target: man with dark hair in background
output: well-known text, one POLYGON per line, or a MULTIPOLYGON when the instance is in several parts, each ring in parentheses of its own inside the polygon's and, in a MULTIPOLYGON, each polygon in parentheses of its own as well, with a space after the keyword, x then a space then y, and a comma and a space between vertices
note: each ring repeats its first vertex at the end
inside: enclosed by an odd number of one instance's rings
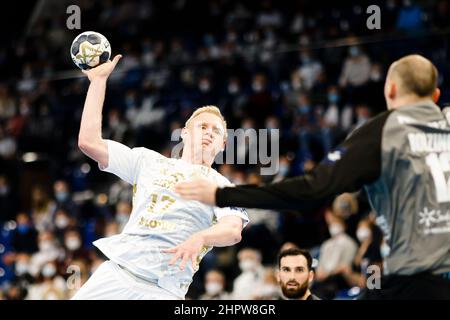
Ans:
POLYGON ((309 288, 314 278, 314 272, 312 269, 312 258, 308 251, 296 248, 290 248, 279 253, 278 260, 278 266, 277 279, 281 287, 282 293, 287 299, 306 300, 321 300, 310 292, 309 288))

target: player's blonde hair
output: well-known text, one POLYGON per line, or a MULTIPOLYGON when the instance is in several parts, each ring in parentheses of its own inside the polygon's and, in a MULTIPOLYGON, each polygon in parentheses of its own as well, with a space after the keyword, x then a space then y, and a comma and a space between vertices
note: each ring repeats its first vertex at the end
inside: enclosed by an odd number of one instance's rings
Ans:
POLYGON ((209 106, 204 106, 196 109, 187 121, 186 120, 185 126, 187 127, 194 118, 203 113, 209 113, 213 114, 217 116, 221 119, 224 129, 224 138, 227 138, 227 124, 219 108, 215 106, 211 105, 207 105, 209 106))

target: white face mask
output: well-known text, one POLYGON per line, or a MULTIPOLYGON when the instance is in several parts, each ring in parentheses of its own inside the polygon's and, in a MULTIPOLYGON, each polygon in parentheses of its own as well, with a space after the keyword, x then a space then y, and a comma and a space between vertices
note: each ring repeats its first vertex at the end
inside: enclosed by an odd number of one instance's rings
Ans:
POLYGON ((258 82, 253 82, 252 87, 255 92, 260 92, 264 89, 262 84, 258 82))
POLYGON ((118 212, 116 216, 116 221, 121 225, 123 225, 127 223, 130 217, 131 216, 127 213, 123 212, 118 212))
POLYGON ((207 82, 201 82, 200 81, 199 86, 200 91, 204 92, 208 92, 210 89, 210 84, 207 82))
POLYGON ((65 228, 69 225, 69 221, 70 222, 68 218, 64 216, 58 216, 55 220, 55 224, 58 229, 63 229, 65 228))
POLYGON ((77 237, 71 237, 66 239, 65 244, 68 249, 72 251, 74 251, 80 248, 81 246, 81 242, 79 238, 77 237))
POLYGON ((39 250, 42 251, 47 251, 52 250, 54 246, 52 241, 46 240, 39 242, 39 250))
POLYGON ((28 264, 23 262, 16 262, 15 267, 16 274, 20 276, 21 275, 26 274, 28 271, 28 264))
POLYGON ((236 84, 231 83, 231 84, 228 85, 228 91, 230 94, 234 94, 238 92, 239 90, 239 86, 236 84))
POLYGON ((214 296, 222 292, 223 288, 222 284, 221 284, 218 282, 208 282, 205 286, 206 293, 211 296, 214 296))
POLYGON ((362 227, 358 229, 356 235, 359 241, 362 242, 370 237, 370 229, 365 227, 362 227))
POLYGON ((383 259, 384 259, 389 256, 390 252, 390 248, 389 245, 387 245, 384 241, 380 248, 380 253, 383 259))
POLYGON ((261 287, 260 291, 261 295, 265 297, 269 297, 276 296, 276 295, 278 292, 278 287, 275 285, 269 284, 265 284, 261 287))
POLYGON ((343 228, 340 224, 336 223, 332 223, 329 227, 329 232, 332 237, 336 236, 340 234, 345 230, 343 228))
POLYGON ((252 271, 256 266, 256 262, 253 260, 246 259, 248 260, 244 260, 238 263, 240 268, 243 272, 252 271))
POLYGON ((51 264, 48 264, 44 266, 42 270, 42 275, 47 278, 49 278, 55 275, 56 271, 56 270, 55 266, 51 264))

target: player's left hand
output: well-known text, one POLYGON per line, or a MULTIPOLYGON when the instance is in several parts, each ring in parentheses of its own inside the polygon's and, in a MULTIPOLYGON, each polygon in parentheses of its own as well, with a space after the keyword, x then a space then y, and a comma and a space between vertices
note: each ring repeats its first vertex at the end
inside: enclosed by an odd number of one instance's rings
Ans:
POLYGON ((204 203, 208 205, 215 205, 216 203, 215 194, 217 189, 217 185, 209 180, 205 179, 196 179, 189 182, 181 182, 175 186, 175 191, 179 194, 184 198, 190 200, 196 200, 204 203))
POLYGON ((200 235, 194 234, 185 241, 179 245, 170 249, 162 250, 162 252, 167 253, 173 253, 174 255, 172 259, 170 260, 169 265, 173 265, 175 263, 180 259, 182 260, 180 264, 180 270, 183 270, 190 259, 194 270, 197 270, 198 266, 197 259, 200 254, 204 244, 203 238, 200 235))

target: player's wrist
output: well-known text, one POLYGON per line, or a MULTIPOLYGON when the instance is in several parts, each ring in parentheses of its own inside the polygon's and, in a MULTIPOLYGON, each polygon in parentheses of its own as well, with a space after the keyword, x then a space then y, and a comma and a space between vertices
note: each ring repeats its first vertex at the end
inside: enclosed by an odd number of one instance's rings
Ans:
POLYGON ((108 76, 96 76, 89 79, 92 85, 93 84, 105 84, 107 82, 108 78, 108 76))
POLYGON ((191 237, 193 237, 195 242, 200 245, 203 246, 206 244, 206 236, 202 233, 204 232, 199 232, 197 233, 192 235, 191 237))

